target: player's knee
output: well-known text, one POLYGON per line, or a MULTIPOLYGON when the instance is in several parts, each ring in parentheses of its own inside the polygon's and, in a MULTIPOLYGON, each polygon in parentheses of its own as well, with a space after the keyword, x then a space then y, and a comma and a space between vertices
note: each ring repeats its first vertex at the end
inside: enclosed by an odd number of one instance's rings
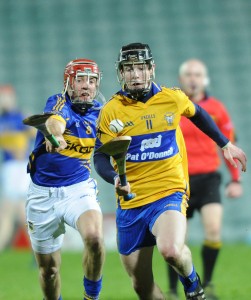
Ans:
POLYGON ((85 245, 88 250, 93 253, 100 254, 104 251, 104 245, 103 238, 98 234, 97 234, 93 233, 95 234, 90 234, 85 237, 85 245))
POLYGON ((167 262, 172 265, 175 265, 176 262, 180 260, 182 253, 181 254, 181 249, 175 245, 168 245, 170 246, 165 246, 159 247, 159 251, 161 255, 162 255, 166 262, 167 262))
POLYGON ((206 237, 205 235, 206 240, 212 241, 213 242, 220 241, 221 237, 221 235, 220 228, 217 226, 211 226, 211 227, 206 233, 206 237))
POLYGON ((41 277, 44 282, 49 282, 55 280, 58 275, 59 271, 59 269, 58 268, 54 266, 54 267, 43 268, 42 266, 40 269, 40 273, 41 277))

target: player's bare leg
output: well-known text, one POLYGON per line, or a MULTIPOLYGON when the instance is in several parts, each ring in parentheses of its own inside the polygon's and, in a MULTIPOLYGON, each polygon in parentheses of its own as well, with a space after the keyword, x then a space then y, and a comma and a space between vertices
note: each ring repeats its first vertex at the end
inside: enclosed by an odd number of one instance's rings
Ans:
POLYGON ((104 244, 103 239, 103 229, 102 225, 103 221, 101 213, 95 210, 89 210, 81 215, 78 220, 77 226, 82 238, 85 245, 85 248, 83 256, 83 264, 84 280, 85 294, 89 296, 97 297, 92 299, 97 299, 101 289, 102 281, 102 271, 104 262, 105 252, 104 244), (89 290, 95 290, 95 295, 91 295, 88 290, 88 286, 93 287, 89 290))
POLYGON ((152 233, 155 235, 156 239, 157 246, 159 251, 167 262, 175 268, 178 273, 183 276, 188 276, 191 271, 192 267, 192 260, 191 253, 189 249, 185 244, 186 228, 187 224, 186 219, 180 212, 174 211, 167 211, 162 213, 156 221, 152 229, 152 233))
POLYGON ((200 284, 199 279, 193 266, 191 253, 189 249, 185 244, 186 228, 187 224, 186 217, 178 211, 170 210, 164 212, 159 216, 154 225, 152 229, 152 232, 156 238, 156 243, 159 251, 164 258, 177 272, 183 284, 187 299, 204 299, 204 294, 200 284), (196 298, 192 298, 191 295, 193 295, 196 294, 196 298))
POLYGON ((165 296, 157 285, 154 281, 152 269, 152 263, 153 247, 146 247, 148 248, 143 248, 132 253, 128 255, 121 255, 121 259, 128 274, 131 278, 134 289, 137 294, 139 299, 144 300, 164 300, 165 296))
POLYGON ((13 201, 8 199, 4 199, 1 203, 0 212, 0 252, 10 246, 14 236, 15 232, 14 232, 16 228, 15 227, 16 224, 26 231, 25 205, 25 201, 21 200, 13 201))
POLYGON ((15 210, 16 203, 6 200, 5 200, 1 203, 0 218, 0 252, 2 251, 8 246, 11 239, 14 231, 15 215, 15 210))
POLYGON ((39 275, 40 283, 44 296, 44 300, 58 300, 60 296, 61 280, 59 271, 60 269, 61 261, 61 257, 60 250, 50 254, 41 254, 35 253, 35 257, 39 268, 40 277, 39 275))

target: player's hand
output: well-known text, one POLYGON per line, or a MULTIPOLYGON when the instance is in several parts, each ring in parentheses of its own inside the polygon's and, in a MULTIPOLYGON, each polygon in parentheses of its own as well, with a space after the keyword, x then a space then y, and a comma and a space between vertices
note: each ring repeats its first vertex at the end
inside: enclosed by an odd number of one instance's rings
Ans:
POLYGON ((130 183, 129 185, 128 181, 126 186, 121 186, 120 181, 120 179, 118 175, 115 179, 114 184, 116 192, 119 196, 125 196, 131 193, 131 192, 130 183))
POLYGON ((245 154, 242 149, 239 148, 230 142, 223 148, 224 157, 230 162, 230 164, 237 168, 238 167, 237 164, 234 159, 235 157, 241 163, 242 167, 242 171, 244 172, 246 171, 246 167, 247 159, 245 154))
POLYGON ((227 186, 225 190, 225 193, 228 198, 238 198, 242 196, 243 192, 242 184, 241 183, 236 181, 231 181, 233 182, 230 182, 227 186))
POLYGON ((55 137, 59 143, 60 145, 60 146, 56 148, 57 147, 54 147, 46 138, 46 151, 52 153, 59 152, 67 147, 67 144, 64 138, 62 137, 64 136, 55 136, 55 137))

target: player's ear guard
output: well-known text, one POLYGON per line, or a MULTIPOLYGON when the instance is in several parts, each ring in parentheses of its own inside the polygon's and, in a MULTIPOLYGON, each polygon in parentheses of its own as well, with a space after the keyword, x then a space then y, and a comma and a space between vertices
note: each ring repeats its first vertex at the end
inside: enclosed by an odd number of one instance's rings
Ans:
POLYGON ((208 87, 210 84, 210 79, 207 75, 204 79, 204 83, 203 81, 205 87, 208 87))

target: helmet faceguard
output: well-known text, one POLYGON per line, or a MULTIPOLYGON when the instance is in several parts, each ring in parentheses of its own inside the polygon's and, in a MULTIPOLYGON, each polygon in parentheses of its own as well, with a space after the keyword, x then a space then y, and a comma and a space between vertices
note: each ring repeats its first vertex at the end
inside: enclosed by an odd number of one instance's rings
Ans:
POLYGON ((150 90, 152 82, 154 78, 154 62, 151 51, 150 47, 146 44, 136 43, 132 43, 121 48, 116 64, 117 76, 119 82, 123 90, 133 98, 137 100, 138 99, 144 97, 150 90), (142 73, 140 80, 135 78, 135 69, 136 65, 140 65, 140 69, 142 73), (131 68, 131 72, 132 76, 128 78, 125 75, 125 67, 131 68), (136 87, 139 86, 139 88, 136 87))
POLYGON ((68 93, 71 101, 74 108, 81 112, 85 112, 89 108, 93 106, 93 101, 99 93, 99 88, 102 74, 99 70, 98 65, 94 61, 87 59, 77 59, 69 62, 66 66, 64 72, 64 89, 63 94, 68 93), (74 81, 83 76, 87 76, 87 80, 88 84, 92 78, 96 78, 96 91, 94 95, 89 99, 85 101, 79 99, 80 95, 76 94, 74 87, 74 81))

